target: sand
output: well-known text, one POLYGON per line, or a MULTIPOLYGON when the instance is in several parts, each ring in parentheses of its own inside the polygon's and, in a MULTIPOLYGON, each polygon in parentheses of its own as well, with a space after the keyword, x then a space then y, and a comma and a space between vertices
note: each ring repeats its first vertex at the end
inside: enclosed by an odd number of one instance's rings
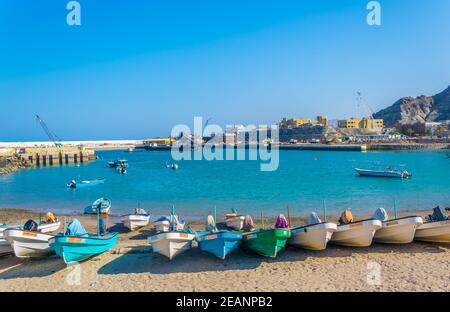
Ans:
MULTIPOLYGON (((367 248, 348 248, 329 245, 325 251, 314 252, 289 247, 282 251, 276 259, 265 258, 246 251, 238 250, 223 261, 212 256, 198 251, 195 247, 171 261, 153 253, 146 240, 147 236, 154 233, 152 225, 134 232, 127 232, 115 217, 108 220, 111 228, 120 232, 120 241, 115 249, 81 263, 79 266, 66 266, 62 260, 56 257, 41 259, 24 260, 9 256, 0 258, 0 291, 198 291, 395 291, 450 291, 450 245, 441 244, 419 243, 398 246, 377 244, 367 248)), ((25 210, 10 210, 0 209, 0 222, 8 222, 28 219, 31 213, 25 210)), ((95 229, 95 217, 78 216, 79 220, 91 230, 95 229)), ((193 224, 194 228, 200 225, 193 224)))

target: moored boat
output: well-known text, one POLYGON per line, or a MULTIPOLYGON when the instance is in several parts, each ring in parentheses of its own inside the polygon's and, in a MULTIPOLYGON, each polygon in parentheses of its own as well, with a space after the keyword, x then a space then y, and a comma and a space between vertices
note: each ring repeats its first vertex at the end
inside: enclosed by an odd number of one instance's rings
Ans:
POLYGON ((405 170, 396 170, 388 168, 385 170, 375 170, 365 169, 355 168, 355 170, 358 174, 362 176, 377 177, 398 178, 408 178, 412 176, 412 174, 405 170))
POLYGON ((49 239, 55 237, 52 235, 41 233, 37 231, 30 231, 19 229, 7 229, 4 233, 4 238, 8 241, 11 246, 16 257, 22 258, 37 257, 42 257, 50 255, 55 252, 49 247, 49 239))
POLYGON ((75 180, 70 181, 67 185, 67 187, 72 189, 86 187, 95 186, 104 183, 106 179, 104 178, 98 178, 100 179, 86 180, 85 180, 78 182, 75 180))
POLYGON ((297 226, 291 227, 291 238, 286 242, 290 245, 310 250, 322 250, 326 249, 327 244, 331 238, 333 234, 337 229, 337 224, 328 222, 323 222, 319 219, 315 213, 312 213, 309 219, 309 224, 304 226, 297 226))
POLYGON ((450 220, 445 211, 439 207, 433 208, 433 214, 426 217, 424 223, 420 226, 416 230, 414 239, 420 241, 440 243, 450 243, 450 220))
POLYGON ((374 238, 374 242, 379 243, 401 244, 405 244, 410 243, 414 240, 415 233, 417 228, 423 223, 423 218, 416 216, 412 216, 390 219, 388 217, 387 212, 382 208, 378 208, 373 217, 381 221, 383 226, 375 232, 374 238))
POLYGON ((246 228, 248 228, 245 223, 251 223, 247 221, 249 220, 249 216, 246 216, 246 221, 244 222, 244 229, 242 241, 244 248, 255 252, 263 256, 272 257, 276 257, 279 251, 285 247, 287 241, 291 236, 291 232, 287 225, 287 221, 285 227, 275 228, 271 228, 265 229, 265 228, 246 231, 246 228))
POLYGON ((123 159, 121 159, 117 160, 108 162, 108 166, 111 168, 117 168, 119 167, 128 168, 128 161, 123 159))
POLYGON ((122 221, 124 225, 132 231, 145 226, 149 224, 150 216, 144 209, 140 208, 136 208, 134 212, 134 214, 123 215, 122 217, 122 221))
POLYGON ((97 214, 98 209, 100 213, 101 214, 110 214, 111 202, 108 198, 103 197, 94 201, 91 206, 86 207, 84 213, 87 214, 97 214))
POLYGON ((103 253, 112 248, 116 245, 119 236, 118 233, 102 233, 100 222, 98 219, 98 230, 97 234, 88 234, 81 225, 77 219, 73 219, 69 224, 67 230, 64 234, 59 234, 49 240, 49 245, 59 257, 63 258, 64 262, 67 264, 83 261, 88 259, 96 255, 103 253))
POLYGON ((333 234, 330 241, 335 244, 352 247, 367 247, 371 245, 376 231, 382 227, 381 221, 373 219, 362 220, 358 221, 353 221, 353 217, 350 211, 346 209, 343 213, 336 231, 333 234))

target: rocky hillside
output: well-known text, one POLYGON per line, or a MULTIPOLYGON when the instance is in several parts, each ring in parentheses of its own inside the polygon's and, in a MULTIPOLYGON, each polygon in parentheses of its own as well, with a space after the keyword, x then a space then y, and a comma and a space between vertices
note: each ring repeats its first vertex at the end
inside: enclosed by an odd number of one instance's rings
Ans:
POLYGON ((395 127, 398 123, 403 124, 413 124, 417 122, 422 122, 420 123, 446 120, 450 120, 450 85, 446 90, 434 96, 425 96, 423 95, 415 98, 411 97, 406 97, 399 100, 393 104, 393 105, 374 114, 374 118, 379 118, 384 119, 386 127, 395 127))

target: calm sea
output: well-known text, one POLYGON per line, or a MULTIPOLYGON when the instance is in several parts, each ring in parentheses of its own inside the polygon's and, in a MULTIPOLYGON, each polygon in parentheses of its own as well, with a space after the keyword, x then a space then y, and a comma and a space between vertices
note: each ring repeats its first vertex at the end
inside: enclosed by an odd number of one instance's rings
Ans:
POLYGON ((181 161, 179 170, 175 171, 166 168, 165 163, 171 161, 170 152, 147 152, 129 153, 121 151, 103 151, 97 153, 101 159, 88 164, 27 169, 16 173, 0 176, 0 207, 28 208, 44 212, 50 210, 57 212, 79 213, 97 198, 103 196, 111 198, 113 214, 127 213, 139 204, 153 214, 167 214, 174 204, 176 211, 186 218, 196 218, 206 215, 216 205, 219 216, 234 207, 241 213, 260 214, 262 210, 266 216, 274 216, 280 212, 285 212, 288 204, 293 215, 304 215, 314 210, 322 213, 324 200, 329 213, 336 213, 349 207, 356 213, 370 212, 379 207, 386 207, 391 214, 395 198, 398 210, 418 210, 429 209, 437 205, 450 206, 450 160, 443 151, 395 152, 338 152, 280 151, 280 161, 278 170, 273 172, 260 172, 259 161, 181 161), (383 168, 390 165, 412 171, 413 177, 408 180, 360 177, 352 170, 356 167, 369 168, 383 168), (106 184, 72 191, 66 188, 66 183, 72 179, 82 180, 106 177, 106 184), (128 174, 122 175, 107 167, 107 161, 125 157, 129 162, 128 174))

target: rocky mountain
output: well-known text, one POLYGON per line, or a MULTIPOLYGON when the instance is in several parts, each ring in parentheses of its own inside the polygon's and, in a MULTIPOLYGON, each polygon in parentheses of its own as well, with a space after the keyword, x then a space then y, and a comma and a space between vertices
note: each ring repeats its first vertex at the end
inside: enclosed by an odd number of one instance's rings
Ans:
POLYGON ((434 96, 425 96, 423 95, 415 98, 411 97, 405 97, 397 101, 393 105, 374 114, 374 118, 379 118, 384 119, 386 127, 394 127, 398 124, 413 124, 417 122, 423 123, 437 121, 450 120, 450 85, 446 90, 434 96))

